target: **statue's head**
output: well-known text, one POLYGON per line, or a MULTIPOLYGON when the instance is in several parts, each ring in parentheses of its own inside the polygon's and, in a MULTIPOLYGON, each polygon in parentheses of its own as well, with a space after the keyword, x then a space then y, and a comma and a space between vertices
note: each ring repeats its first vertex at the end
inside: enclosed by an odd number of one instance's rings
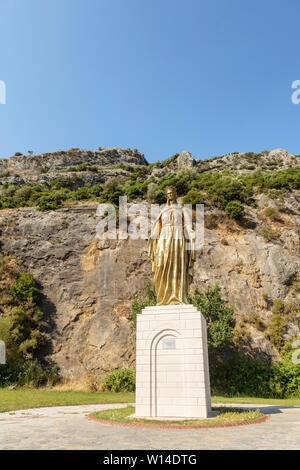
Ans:
POLYGON ((167 202, 176 202, 177 198, 177 194, 176 187, 174 186, 169 186, 165 188, 166 198, 167 196, 167 202))

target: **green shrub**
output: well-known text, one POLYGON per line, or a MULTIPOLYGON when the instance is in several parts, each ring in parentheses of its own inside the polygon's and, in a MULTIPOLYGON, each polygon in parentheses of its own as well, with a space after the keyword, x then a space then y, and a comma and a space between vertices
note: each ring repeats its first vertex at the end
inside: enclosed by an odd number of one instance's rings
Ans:
POLYGON ((157 204, 165 204, 167 199, 166 200, 166 195, 164 190, 158 189, 155 194, 154 198, 154 202, 157 204))
POLYGON ((190 204, 194 205, 199 204, 203 204, 204 202, 204 197, 203 193, 198 190, 194 189, 192 189, 184 196, 183 201, 184 204, 190 204))
POLYGON ((143 197, 146 194, 147 190, 147 185, 146 183, 136 182, 135 183, 130 185, 125 191, 125 195, 130 199, 134 199, 139 197, 143 197))
POLYGON ((37 302, 39 298, 40 293, 36 283, 34 279, 31 274, 25 272, 20 275, 16 282, 11 288, 11 293, 13 297, 16 301, 21 302, 26 301, 30 299, 35 302, 37 302))
POLYGON ((219 358, 210 364, 210 370, 212 393, 217 395, 224 394, 230 396, 235 396, 244 395, 256 397, 273 398, 287 398, 300 397, 300 365, 291 363, 291 354, 284 357, 283 361, 274 363, 269 361, 255 360, 245 357, 237 352, 233 352, 229 359, 219 358))
POLYGON ((60 382, 61 381, 61 377, 59 374, 59 369, 57 365, 53 365, 50 369, 46 369, 47 381, 47 385, 49 386, 53 386, 60 382))
POLYGON ((291 357, 292 353, 288 353, 283 359, 283 361, 275 363, 273 369, 273 375, 270 381, 270 387, 271 393, 274 397, 281 398, 300 398, 300 364, 293 364, 291 357))
POLYGON ((276 349, 280 352, 284 349, 285 345, 285 341, 283 336, 286 331, 287 326, 286 321, 286 320, 282 315, 282 314, 277 313, 272 315, 268 328, 265 334, 266 336, 276 349))
POLYGON ((22 343, 20 338, 22 327, 25 327, 24 322, 18 325, 18 334, 17 338, 15 329, 17 325, 15 319, 11 317, 4 317, 0 319, 0 340, 4 341, 6 346, 6 364, 0 365, 0 387, 7 386, 11 384, 15 384, 19 386, 27 386, 38 387, 46 384, 53 385, 59 381, 59 377, 57 367, 45 368, 36 360, 28 360, 33 356, 28 351, 30 347, 35 350, 46 341, 44 334, 37 330, 34 330, 29 332, 23 329, 23 335, 27 335, 26 341, 22 343), (31 342, 27 338, 31 337, 31 342))
POLYGON ((40 293, 36 283, 31 274, 25 272, 19 275, 14 284, 11 286, 10 291, 12 298, 12 307, 3 321, 9 322, 9 328, 7 334, 15 346, 17 346, 20 357, 31 359, 34 352, 44 345, 47 340, 47 335, 41 330, 44 325, 43 320, 43 314, 37 304, 39 299, 40 293))
POLYGON ((288 168, 290 169, 277 171, 273 174, 265 176, 265 180, 264 187, 267 189, 285 189, 289 190, 294 189, 300 189, 300 168, 288 168))
POLYGON ((72 195, 72 193, 70 189, 68 188, 62 188, 58 190, 56 190, 53 194, 53 196, 55 200, 61 203, 61 202, 66 200, 69 199, 72 195))
POLYGON ((152 306, 156 305, 157 301, 157 299, 155 291, 151 286, 151 285, 150 281, 149 283, 148 281, 146 289, 146 294, 144 297, 140 296, 137 296, 133 299, 131 308, 132 310, 132 320, 134 328, 136 327, 136 321, 137 315, 141 313, 143 309, 147 306, 152 306))
POLYGON ((22 377, 19 378, 19 383, 22 382, 22 385, 31 388, 37 388, 43 385, 47 382, 47 374, 46 372, 41 365, 36 359, 35 361, 27 363, 27 364, 23 372, 22 377))
POLYGON ((63 187, 63 183, 57 179, 55 179, 50 181, 50 185, 52 189, 57 190, 61 189, 63 187))
POLYGON ((238 201, 232 201, 228 203, 225 208, 226 213, 228 213, 230 217, 237 220, 241 220, 243 218, 244 214, 244 206, 238 201))
POLYGON ((46 334, 39 329, 43 326, 43 314, 39 308, 32 302, 28 301, 28 302, 13 308, 10 316, 11 324, 11 335, 13 339, 18 346, 18 350, 23 357, 31 359, 35 351, 45 344, 48 338, 46 334))
POLYGON ((13 384, 17 386, 23 387, 36 388, 47 385, 52 386, 56 384, 60 381, 56 366, 51 367, 50 369, 42 366, 37 360, 33 361, 20 360, 9 361, 5 364, 0 366, 0 387, 4 387, 13 384))
MULTIPOLYGON (((0 319, 0 341, 3 341, 5 343, 6 351, 6 361, 9 362, 13 362, 17 361, 20 357, 18 346, 12 337, 11 333, 11 329, 12 325, 10 317, 3 317, 1 318, 0 319)), ((0 370, 2 366, 0 364, 0 370)))
POLYGON ((111 203, 117 206, 119 203, 119 198, 120 196, 124 196, 124 191, 120 182, 120 178, 111 178, 110 180, 106 181, 99 197, 98 201, 102 203, 111 203))
POLYGON ((89 199, 90 197, 90 193, 89 188, 85 187, 82 187, 73 193, 73 198, 77 200, 82 200, 89 199))
POLYGON ((17 360, 11 361, 7 360, 6 364, 0 365, 0 387, 5 387, 13 384, 23 386, 23 379, 22 381, 23 374, 26 368, 26 365, 25 361, 17 360))
POLYGON ((153 202, 155 201, 156 194, 158 187, 156 183, 151 182, 148 184, 147 193, 147 197, 148 201, 153 202))
POLYGON ((0 366, 0 387, 7 386, 11 384, 15 384, 19 386, 40 386, 45 384, 54 385, 59 379, 56 365, 49 369, 45 369, 36 361, 26 360, 20 345, 13 332, 13 329, 16 325, 11 316, 8 316, 0 318, 0 340, 4 341, 6 346, 6 363, 1 365, 0 366))
POLYGON ((177 191, 178 196, 184 195, 189 191, 192 181, 198 178, 198 175, 196 171, 184 169, 185 170, 179 170, 175 172, 168 173, 160 179, 159 185, 160 189, 164 190, 168 186, 175 186, 177 191))
POLYGON ((131 392, 135 390, 135 370, 125 368, 121 367, 121 368, 116 369, 106 376, 103 385, 102 389, 105 391, 120 392, 131 392))
POLYGON ((16 202, 20 204, 23 200, 25 202, 30 199, 34 191, 32 186, 26 185, 24 185, 16 190, 14 194, 15 200, 16 202))
POLYGON ((101 194, 98 200, 102 203, 110 203, 116 206, 118 206, 119 202, 119 198, 120 196, 124 196, 124 193, 122 189, 117 189, 113 192, 110 192, 112 193, 106 191, 101 194))
POLYGON ((95 197, 101 196, 100 195, 103 191, 103 190, 102 186, 98 185, 96 185, 89 188, 89 190, 90 196, 95 197))
POLYGON ((226 306, 225 302, 222 298, 221 293, 221 289, 217 283, 214 287, 210 288, 205 292, 201 292, 197 287, 189 297, 189 302, 193 304, 204 316, 207 322, 208 346, 216 349, 224 349, 233 343, 233 330, 235 326, 234 311, 232 306, 226 306))
POLYGON ((42 330, 44 326, 43 315, 37 304, 40 296, 40 292, 34 278, 28 272, 21 272, 21 263, 16 259, 9 257, 0 257, 0 272, 1 290, 0 303, 1 307, 0 328, 0 340, 4 341, 6 346, 6 364, 0 365, 0 386, 5 386, 13 383, 21 386, 32 384, 35 386, 46 383, 54 383, 58 377, 56 368, 43 368, 34 358, 35 353, 44 345, 48 338, 42 330))
POLYGON ((244 164, 240 166, 240 169, 254 170, 256 169, 255 165, 248 164, 244 164))
POLYGON ((244 345, 249 345, 250 339, 251 341, 251 336, 247 328, 246 327, 245 323, 242 322, 237 325, 236 326, 233 333, 233 343, 236 348, 240 348, 246 346, 244 345))
POLYGON ((271 363, 266 361, 253 360, 245 357, 235 350, 227 359, 216 355, 210 362, 210 373, 212 394, 219 395, 236 396, 243 395, 263 397, 267 398, 271 396, 270 386, 269 384, 274 371, 271 363))
POLYGON ((231 176, 227 176, 225 175, 218 179, 209 190, 210 195, 214 196, 214 200, 219 202, 220 207, 225 208, 229 202, 234 201, 238 201, 243 202, 246 197, 246 188, 242 181, 238 179, 231 176))
POLYGON ((62 207, 61 199, 57 200, 52 193, 47 195, 41 195, 37 201, 38 205, 38 210, 43 211, 48 211, 57 209, 62 207))

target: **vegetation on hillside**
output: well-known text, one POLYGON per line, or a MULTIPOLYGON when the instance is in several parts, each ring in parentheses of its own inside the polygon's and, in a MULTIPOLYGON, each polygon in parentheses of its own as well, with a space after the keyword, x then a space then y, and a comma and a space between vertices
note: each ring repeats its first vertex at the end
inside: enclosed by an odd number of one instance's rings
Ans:
POLYGON ((192 204, 203 203, 226 211, 231 218, 242 219, 244 211, 244 205, 254 205, 254 195, 261 193, 267 193, 272 197, 276 197, 294 189, 300 189, 300 168, 296 165, 290 168, 282 170, 279 164, 258 166, 258 155, 250 153, 245 155, 248 160, 256 163, 252 171, 244 172, 223 168, 201 172, 201 169, 188 169, 174 170, 171 164, 177 160, 178 153, 164 161, 149 165, 132 165, 120 164, 110 168, 126 170, 128 177, 111 177, 106 183, 86 186, 78 173, 85 172, 98 172, 104 169, 87 163, 76 167, 69 167, 70 177, 66 182, 55 178, 47 185, 35 185, 31 184, 17 185, 6 183, 2 184, 0 199, 0 208, 36 207, 42 211, 54 210, 62 207, 67 201, 77 201, 92 200, 117 204, 119 196, 127 196, 128 200, 145 199, 160 204, 165 202, 164 188, 170 185, 176 186, 178 195, 183 197, 183 202, 192 204), (153 168, 160 169, 168 168, 169 170, 160 176, 152 172, 153 168), (72 190, 74 181, 79 189, 72 190))
POLYGON ((0 259, 0 340, 4 341, 6 346, 6 364, 0 366, 0 386, 15 383, 20 385, 37 386, 50 382, 54 383, 57 379, 57 375, 55 367, 50 370, 45 370, 36 358, 36 354, 47 341, 48 337, 44 331, 44 327, 43 314, 39 306, 40 291, 36 283, 31 274, 23 271, 20 261, 13 258, 1 256, 0 259))

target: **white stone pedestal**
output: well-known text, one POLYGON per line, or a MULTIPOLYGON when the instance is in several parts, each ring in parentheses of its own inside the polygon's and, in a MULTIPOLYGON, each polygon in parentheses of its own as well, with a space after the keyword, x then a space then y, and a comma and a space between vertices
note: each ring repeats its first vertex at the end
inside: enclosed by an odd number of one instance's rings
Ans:
POLYGON ((204 418, 208 417, 211 410, 209 371, 207 345, 206 322, 202 314, 192 305, 171 305, 163 306, 146 307, 137 318, 136 371, 136 408, 135 417, 165 417, 204 418))

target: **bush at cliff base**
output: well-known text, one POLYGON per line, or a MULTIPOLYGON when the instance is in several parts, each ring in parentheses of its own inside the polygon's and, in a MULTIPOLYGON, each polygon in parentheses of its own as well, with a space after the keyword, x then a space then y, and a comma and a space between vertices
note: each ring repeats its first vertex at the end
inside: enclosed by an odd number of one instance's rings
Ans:
POLYGON ((125 368, 121 367, 116 369, 106 376, 104 383, 102 387, 103 391, 122 392, 127 392, 125 391, 131 392, 135 390, 135 370, 125 368))
POLYGON ((254 360, 243 356, 237 352, 233 352, 232 356, 228 359, 224 359, 216 356, 210 359, 210 364, 211 386, 213 395, 242 396, 248 396, 268 398, 296 398, 300 397, 300 364, 293 364, 291 353, 284 357, 283 361, 273 363, 266 361, 254 360))

